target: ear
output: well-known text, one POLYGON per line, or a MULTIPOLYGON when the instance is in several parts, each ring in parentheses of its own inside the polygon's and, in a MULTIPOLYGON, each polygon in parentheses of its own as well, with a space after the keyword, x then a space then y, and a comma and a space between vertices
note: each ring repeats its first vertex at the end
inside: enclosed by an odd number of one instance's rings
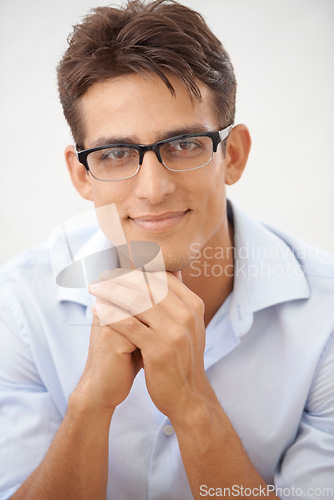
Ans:
POLYGON ((231 185, 238 181, 241 176, 246 165, 251 146, 251 138, 247 127, 243 124, 239 124, 233 128, 227 140, 225 162, 225 180, 226 184, 231 185))
POLYGON ((89 200, 93 200, 91 184, 91 180, 89 174, 84 166, 78 160, 75 151, 74 146, 67 146, 65 150, 65 158, 67 166, 72 182, 74 186, 78 192, 84 199, 89 200))

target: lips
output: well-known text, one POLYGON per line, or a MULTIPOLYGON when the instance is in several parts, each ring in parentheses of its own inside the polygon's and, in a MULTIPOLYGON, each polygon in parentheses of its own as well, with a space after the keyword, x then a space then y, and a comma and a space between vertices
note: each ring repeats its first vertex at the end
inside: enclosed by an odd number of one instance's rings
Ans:
POLYGON ((153 232, 165 231, 165 230, 173 228, 181 222, 190 210, 185 210, 187 211, 170 212, 154 215, 156 214, 149 214, 138 217, 131 217, 130 219, 138 226, 146 231, 153 232))

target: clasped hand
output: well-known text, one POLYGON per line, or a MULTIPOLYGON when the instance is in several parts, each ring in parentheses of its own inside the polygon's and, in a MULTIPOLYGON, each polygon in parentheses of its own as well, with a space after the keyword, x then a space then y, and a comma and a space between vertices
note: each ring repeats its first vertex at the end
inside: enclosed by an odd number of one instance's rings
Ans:
POLYGON ((204 370, 205 329, 204 324, 204 305, 202 300, 182 283, 180 272, 175 274, 160 272, 149 273, 149 281, 142 271, 136 270, 106 279, 90 286, 90 292, 98 299, 92 309, 94 317, 87 363, 81 382, 95 399, 95 403, 112 410, 125 399, 130 391, 134 379, 140 368, 144 368, 147 388, 151 398, 159 410, 172 419, 181 416, 186 408, 196 403, 205 389, 207 382, 204 370), (160 295, 163 299, 155 303, 154 298, 160 295))

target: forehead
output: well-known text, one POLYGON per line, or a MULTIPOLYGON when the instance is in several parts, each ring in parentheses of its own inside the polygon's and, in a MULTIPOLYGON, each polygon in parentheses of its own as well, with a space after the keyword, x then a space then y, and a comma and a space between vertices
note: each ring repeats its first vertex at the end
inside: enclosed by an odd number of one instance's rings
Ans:
POLYGON ((79 110, 83 128, 85 147, 88 147, 100 137, 113 135, 131 137, 140 143, 153 142, 164 135, 168 130, 190 128, 197 124, 203 129, 212 130, 220 128, 216 118, 212 91, 201 82, 197 82, 201 92, 202 97, 200 101, 194 98, 182 83, 174 76, 169 77, 175 91, 174 96, 160 78, 155 75, 150 74, 143 76, 132 74, 95 83, 79 100, 79 110))

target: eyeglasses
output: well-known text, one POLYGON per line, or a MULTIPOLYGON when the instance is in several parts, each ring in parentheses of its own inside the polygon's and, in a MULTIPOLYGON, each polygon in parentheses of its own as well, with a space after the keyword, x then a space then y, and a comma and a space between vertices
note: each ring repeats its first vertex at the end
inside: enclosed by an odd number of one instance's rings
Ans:
POLYGON ((156 154, 158 161, 164 165, 168 170, 176 172, 182 171, 195 170, 203 167, 210 162, 220 142, 227 138, 233 127, 231 125, 219 131, 204 132, 180 135, 173 137, 147 145, 129 144, 120 143, 107 145, 79 151, 78 145, 76 148, 76 153, 78 160, 94 178, 101 181, 112 182, 128 179, 134 176, 139 170, 143 162, 144 154, 148 151, 152 151, 156 154))

